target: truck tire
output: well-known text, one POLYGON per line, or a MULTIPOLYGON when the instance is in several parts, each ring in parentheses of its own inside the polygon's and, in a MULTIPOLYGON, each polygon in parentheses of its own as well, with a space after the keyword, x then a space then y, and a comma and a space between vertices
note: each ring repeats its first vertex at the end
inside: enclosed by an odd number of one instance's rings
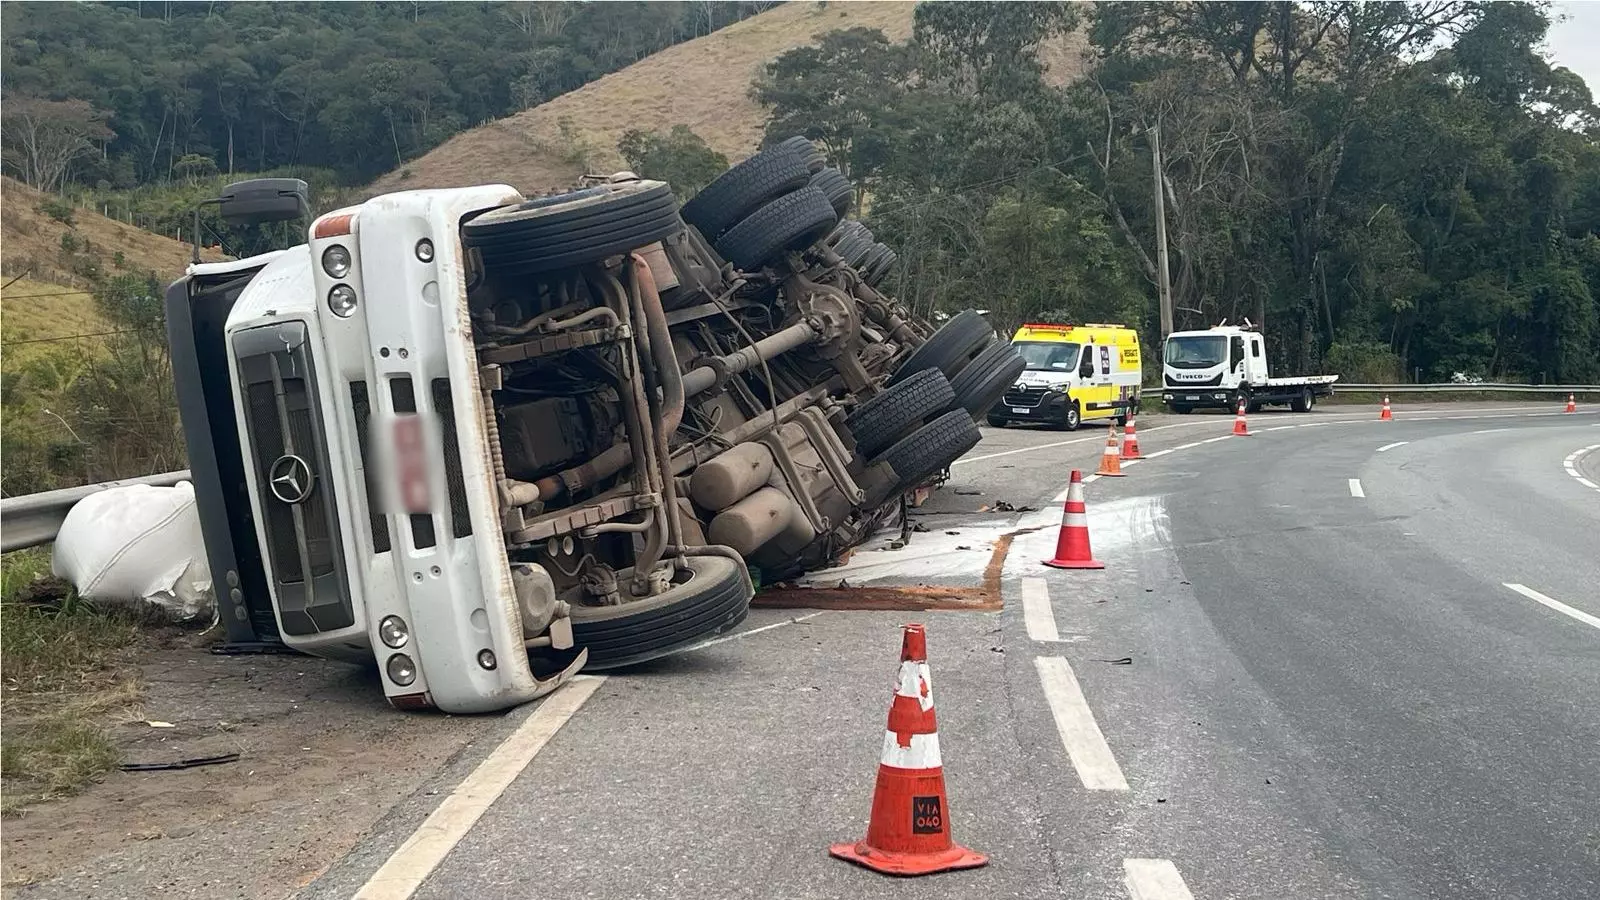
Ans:
POLYGON ((780 142, 774 147, 781 148, 787 148, 796 153, 805 164, 810 172, 817 173, 826 167, 826 158, 824 152, 811 140, 801 135, 796 135, 780 142))
POLYGON ((897 442, 872 462, 887 462, 897 475, 896 487, 888 496, 894 496, 919 485, 976 446, 981 438, 978 427, 964 410, 955 410, 938 417, 897 442))
POLYGON ((879 243, 874 245, 874 251, 870 254, 862 272, 863 278, 869 286, 876 287, 885 280, 892 271, 898 258, 896 253, 885 245, 879 243))
POLYGON ((1312 411, 1315 405, 1315 398, 1314 394, 1310 388, 1304 388, 1300 396, 1293 400, 1291 406, 1292 410, 1297 413, 1308 413, 1312 411))
POLYGON ((829 167, 821 170, 812 175, 808 185, 820 190, 827 196, 835 211, 839 216, 843 216, 850 208, 854 201, 854 190, 850 181, 837 169, 829 167))
POLYGON ((856 227, 841 235, 836 229, 837 240, 830 236, 834 250, 847 264, 854 268, 859 266, 874 243, 874 236, 868 228, 855 222, 846 222, 845 226, 853 223, 856 227))
POLYGON ((841 221, 825 240, 826 244, 836 250, 849 239, 864 232, 870 235, 870 231, 857 220, 846 219, 841 221))
POLYGON ((975 421, 983 417, 1015 382, 1026 367, 1026 362, 1010 345, 997 341, 965 367, 950 384, 955 395, 954 408, 964 408, 975 421))
POLYGON ((974 310, 966 310, 947 321, 905 359, 896 370, 890 380, 891 384, 929 368, 941 369, 948 378, 953 378, 963 366, 995 340, 993 330, 983 316, 974 310))
POLYGON ((927 419, 948 410, 956 399, 956 392, 940 370, 930 368, 894 385, 862 403, 845 421, 854 436, 858 454, 864 458, 871 458, 902 437, 912 428, 927 419))
MULTIPOLYGON (((747 575, 734 561, 718 556, 686 557, 687 579, 656 596, 611 606, 573 606, 571 614, 575 646, 590 650, 585 672, 631 665, 664 656, 738 624, 747 614, 752 593, 748 585, 747 575)), ((631 579, 632 569, 617 571, 618 582, 624 584, 631 579)))
POLYGON ((759 153, 730 168, 684 205, 682 213, 684 220, 695 226, 708 241, 715 242, 724 232, 770 201, 806 185, 812 175, 804 160, 790 146, 776 146, 759 153))
POLYGON ((529 273, 582 265, 623 253, 673 236, 684 229, 673 196, 665 182, 643 180, 598 186, 489 210, 466 222, 462 228, 463 245, 479 250, 486 269, 499 273, 529 273))
POLYGON ((729 230, 715 244, 717 252, 739 269, 747 272, 756 270, 784 252, 804 248, 825 236, 838 223, 838 216, 822 191, 808 187, 785 195, 763 206, 729 230))

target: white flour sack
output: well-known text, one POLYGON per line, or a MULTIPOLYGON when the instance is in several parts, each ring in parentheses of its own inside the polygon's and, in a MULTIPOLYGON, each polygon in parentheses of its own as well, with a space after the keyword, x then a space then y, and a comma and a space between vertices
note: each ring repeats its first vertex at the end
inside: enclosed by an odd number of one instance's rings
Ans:
POLYGON ((181 621, 212 614, 214 599, 192 484, 185 481, 171 487, 128 485, 97 492, 76 503, 66 516, 54 544, 52 566, 55 575, 71 582, 81 596, 92 601, 124 604, 153 603, 181 621))

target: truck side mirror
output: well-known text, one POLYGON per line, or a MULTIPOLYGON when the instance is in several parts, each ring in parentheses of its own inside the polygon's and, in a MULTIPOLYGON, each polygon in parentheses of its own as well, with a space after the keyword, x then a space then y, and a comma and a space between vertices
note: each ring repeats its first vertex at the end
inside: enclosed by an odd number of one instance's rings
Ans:
POLYGON ((299 219, 310 216, 309 187, 304 180, 290 178, 262 178, 233 183, 227 186, 219 199, 219 211, 223 219, 230 224, 258 224, 299 219))

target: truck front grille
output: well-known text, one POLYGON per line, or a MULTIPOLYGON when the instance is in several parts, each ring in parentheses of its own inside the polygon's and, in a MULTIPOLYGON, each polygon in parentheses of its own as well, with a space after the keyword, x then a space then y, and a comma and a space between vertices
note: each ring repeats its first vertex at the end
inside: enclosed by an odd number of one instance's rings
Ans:
POLYGON ((1190 389, 1217 386, 1221 384, 1222 374, 1218 374, 1206 379, 1177 381, 1170 375, 1164 376, 1164 383, 1166 387, 1176 389, 1190 389))
POLYGON ((347 627, 355 621, 345 576, 327 444, 318 415, 320 408, 306 325, 299 322, 284 322, 240 331, 232 337, 232 348, 245 400, 247 429, 267 544, 267 558, 285 634, 304 635, 347 627))
POLYGON ((467 503, 458 437, 449 379, 437 378, 431 382, 435 410, 440 419, 442 446, 450 508, 452 535, 456 538, 471 536, 472 528, 467 503))

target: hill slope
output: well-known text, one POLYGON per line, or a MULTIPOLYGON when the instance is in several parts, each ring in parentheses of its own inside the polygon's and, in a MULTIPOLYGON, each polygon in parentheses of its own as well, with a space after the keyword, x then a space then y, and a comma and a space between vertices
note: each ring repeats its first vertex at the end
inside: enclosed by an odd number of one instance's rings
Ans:
POLYGON ((907 2, 861 2, 837 3, 791 2, 703 37, 669 48, 539 106, 459 134, 431 152, 371 184, 370 192, 458 186, 493 181, 507 182, 529 193, 567 186, 586 170, 611 172, 624 166, 614 147, 628 129, 665 130, 676 124, 687 124, 713 148, 735 161, 748 155, 759 143, 766 115, 748 95, 751 82, 767 61, 826 32, 858 26, 879 29, 896 42, 911 35, 914 4, 907 2), (588 146, 587 159, 579 159, 580 144, 588 146), (568 119, 568 135, 562 135, 561 120, 568 119))
POLYGON ((188 245, 100 215, 90 210, 71 207, 57 196, 44 194, 8 177, 0 180, 0 260, 0 269, 8 279, 25 273, 29 279, 79 287, 87 286, 90 281, 73 257, 92 256, 99 260, 103 271, 115 272, 113 260, 120 251, 127 269, 140 272, 152 270, 165 277, 177 278, 191 259, 188 245), (52 204, 62 204, 58 210, 70 213, 71 225, 48 214, 52 204), (81 248, 75 251, 66 249, 61 239, 70 232, 69 244, 81 248))
MULTIPOLYGON (((152 271, 165 279, 178 277, 190 260, 190 247, 173 240, 68 204, 59 197, 44 194, 8 177, 0 180, 0 274, 0 322, 8 355, 28 353, 49 343, 41 340, 104 331, 108 327, 100 316, 89 293, 91 271, 107 275, 152 271), (71 224, 50 214, 69 217, 71 224)), ((207 259, 221 258, 213 251, 207 259)))

